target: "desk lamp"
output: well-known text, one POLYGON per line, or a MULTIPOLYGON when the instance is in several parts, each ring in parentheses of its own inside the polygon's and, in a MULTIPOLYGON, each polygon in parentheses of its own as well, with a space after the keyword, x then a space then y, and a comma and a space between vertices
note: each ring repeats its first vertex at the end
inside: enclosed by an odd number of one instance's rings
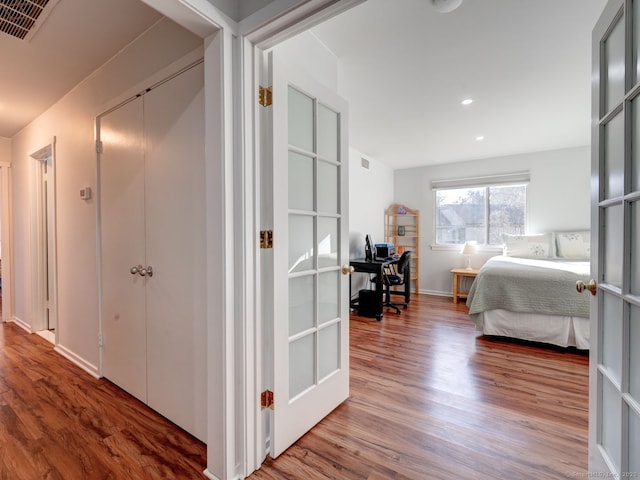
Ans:
POLYGON ((467 265, 466 270, 472 270, 471 261, 471 256, 477 253, 477 245, 475 241, 469 241, 464 244, 460 252, 462 254, 467 256, 467 265))

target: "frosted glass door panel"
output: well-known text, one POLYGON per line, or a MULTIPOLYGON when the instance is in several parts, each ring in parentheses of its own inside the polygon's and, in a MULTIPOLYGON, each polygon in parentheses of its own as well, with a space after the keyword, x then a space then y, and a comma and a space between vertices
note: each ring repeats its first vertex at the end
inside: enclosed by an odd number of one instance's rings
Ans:
POLYGON ((621 449, 621 445, 620 428, 622 415, 621 414, 621 405, 618 391, 608 381, 603 379, 602 400, 602 423, 601 427, 602 441, 602 445, 609 456, 611 461, 614 463, 616 471, 620 471, 621 449))
POLYGON ((323 105, 319 105, 318 110, 318 155, 323 158, 334 162, 338 162, 339 146, 339 118, 337 113, 329 109, 323 105))
POLYGON ((315 384, 315 364, 314 360, 315 356, 315 334, 309 334, 290 343, 289 359, 290 377, 290 387, 289 385, 290 400, 315 384))
POLYGON ((339 303, 338 287, 340 280, 340 276, 339 272, 331 271, 333 272, 326 272, 319 275, 319 283, 318 298, 319 306, 319 324, 320 326, 327 322, 335 319, 339 317, 339 303))
MULTIPOLYGON (((632 115, 632 119, 631 132, 632 142, 634 145, 639 144, 640 140, 640 98, 636 97, 631 103, 632 115)), ((632 183, 632 190, 640 190, 640 150, 636 148, 631 151, 632 159, 631 173, 632 183)))
POLYGON ((315 323, 314 320, 315 314, 314 299, 315 295, 314 276, 310 275, 306 275, 301 277, 294 277, 289 280, 289 335, 295 335, 303 331, 314 327, 315 323))
POLYGON ((320 381, 339 368, 339 335, 338 324, 333 324, 319 331, 319 379, 320 381))
POLYGON ((614 106, 622 101, 625 89, 624 82, 625 67, 624 30, 624 26, 623 21, 618 21, 611 33, 605 42, 605 60, 606 78, 605 89, 606 111, 610 111, 614 106))
POLYGON ((628 449, 629 465, 628 472, 640 472, 640 416, 632 410, 629 415, 630 418, 629 423, 629 444, 628 449))
POLYGON ((631 250, 630 255, 630 271, 631 277, 630 290, 633 295, 640 295, 640 206, 637 201, 631 204, 631 239, 630 246, 631 250))
POLYGON ((314 191, 313 159, 307 156, 292 152, 289 152, 289 170, 288 174, 289 198, 289 209, 296 210, 312 211, 314 207, 313 203, 314 191))
POLYGON ((630 353, 629 364, 629 392, 638 404, 640 404, 640 318, 640 307, 632 306, 630 308, 631 315, 630 322, 629 349, 630 353))
POLYGON ((329 164, 320 160, 318 163, 318 183, 323 186, 318 192, 318 206, 317 210, 320 212, 337 214, 339 206, 338 198, 339 192, 339 168, 335 165, 329 164))
POLYGON ((289 98, 288 109, 289 119, 288 124, 289 144, 309 152, 314 151, 314 100, 306 95, 293 88, 288 88, 289 98))
POLYGON ((603 292, 603 323, 602 346, 602 364, 608 369, 610 376, 620 385, 622 373, 622 361, 620 344, 622 346, 622 304, 620 298, 610 294, 603 292))
POLYGON ((604 281, 617 287, 622 287, 622 270, 623 264, 622 260, 623 250, 623 210, 622 205, 617 205, 608 207, 604 210, 604 241, 605 245, 604 262, 604 281))
POLYGON ((301 215, 289 215, 289 273, 307 270, 314 268, 313 217, 301 215))
POLYGON ((318 220, 318 246, 319 268, 323 268, 338 265, 338 248, 339 244, 338 229, 338 220, 335 218, 324 218, 320 217, 318 220))
POLYGON ((605 187, 604 191, 605 199, 617 197, 623 195, 624 181, 624 133, 623 114, 619 113, 616 117, 611 120, 605 127, 605 152, 604 165, 605 187))

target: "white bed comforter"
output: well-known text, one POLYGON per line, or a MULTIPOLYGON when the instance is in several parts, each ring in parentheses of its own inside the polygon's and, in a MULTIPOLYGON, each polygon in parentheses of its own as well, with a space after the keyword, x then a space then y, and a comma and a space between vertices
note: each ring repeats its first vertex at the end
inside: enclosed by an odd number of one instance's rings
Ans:
POLYGON ((567 316, 589 317, 589 295, 576 293, 576 280, 589 281, 590 263, 582 261, 541 260, 502 256, 496 256, 487 261, 480 270, 470 289, 467 301, 471 318, 475 321, 477 316, 484 311, 500 309, 517 312, 567 316))

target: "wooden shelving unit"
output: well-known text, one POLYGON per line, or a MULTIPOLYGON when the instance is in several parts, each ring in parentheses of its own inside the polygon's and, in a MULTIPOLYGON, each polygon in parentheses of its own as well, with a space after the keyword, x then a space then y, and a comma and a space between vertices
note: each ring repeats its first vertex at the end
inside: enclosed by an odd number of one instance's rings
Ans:
POLYGON ((411 264, 410 279, 413 292, 419 293, 419 236, 419 211, 399 204, 394 203, 385 211, 385 242, 394 244, 396 248, 396 253, 401 254, 408 249, 412 252, 411 259, 411 264))

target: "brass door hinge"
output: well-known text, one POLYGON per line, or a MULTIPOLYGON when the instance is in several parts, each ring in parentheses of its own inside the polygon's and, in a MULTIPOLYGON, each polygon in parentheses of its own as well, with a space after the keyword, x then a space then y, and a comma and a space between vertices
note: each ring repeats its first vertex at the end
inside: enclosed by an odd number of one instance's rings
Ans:
POLYGON ((263 410, 267 408, 273 410, 274 406, 274 396, 273 392, 269 390, 266 390, 261 393, 261 409, 263 410))
POLYGON ((261 230, 260 233, 260 248, 263 249, 272 249, 273 247, 273 234, 272 230, 261 230))
POLYGON ((259 89, 259 104, 263 106, 263 107, 267 107, 272 105, 272 87, 266 87, 260 86, 259 89))

